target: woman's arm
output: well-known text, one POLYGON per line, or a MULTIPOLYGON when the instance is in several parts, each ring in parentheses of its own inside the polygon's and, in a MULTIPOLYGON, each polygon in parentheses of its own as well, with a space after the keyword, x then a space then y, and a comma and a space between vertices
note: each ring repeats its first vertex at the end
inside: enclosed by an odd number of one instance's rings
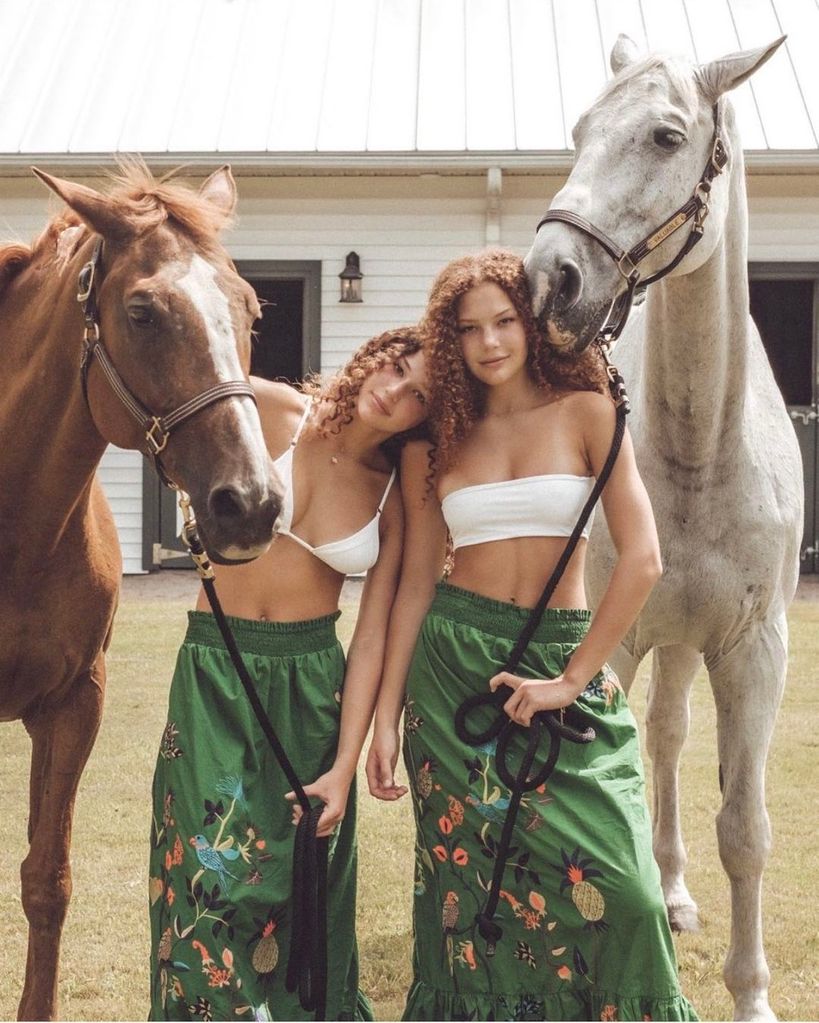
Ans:
POLYGON ((402 711, 406 679, 418 634, 425 615, 433 599, 436 583, 442 575, 446 553, 446 528, 437 498, 429 487, 429 444, 416 442, 407 445, 402 455, 401 486, 404 508, 404 549, 400 582, 390 618, 385 662, 375 715, 374 733, 367 760, 366 772, 371 793, 379 799, 395 800, 406 792, 406 788, 395 784, 394 773, 399 751, 398 728, 402 711))
MULTIPOLYGON (((378 561, 368 572, 364 584, 355 629, 348 652, 344 681, 339 739, 335 760, 331 769, 303 789, 307 795, 320 797, 326 803, 317 830, 319 836, 328 835, 344 816, 350 788, 371 719, 383 666, 389 616, 396 592, 401 563, 403 529, 401 500, 398 487, 394 487, 384 508, 380 521, 380 543, 378 561)), ((299 818, 299 808, 294 808, 294 818, 299 818)), ((286 798, 295 798, 290 792, 286 798)))
MULTIPOLYGON (((554 680, 526 680, 504 673, 495 676, 490 683, 493 690, 503 683, 516 690, 504 707, 511 718, 528 726, 535 711, 564 707, 571 703, 600 669, 628 632, 662 572, 659 544, 652 509, 637 468, 631 438, 626 430, 621 450, 602 496, 608 528, 617 553, 617 560, 606 590, 587 634, 577 648, 563 674, 554 680)), ((589 462, 595 475, 600 473, 609 451, 615 425, 614 405, 601 395, 585 394, 578 403, 583 420, 584 441, 589 462)))

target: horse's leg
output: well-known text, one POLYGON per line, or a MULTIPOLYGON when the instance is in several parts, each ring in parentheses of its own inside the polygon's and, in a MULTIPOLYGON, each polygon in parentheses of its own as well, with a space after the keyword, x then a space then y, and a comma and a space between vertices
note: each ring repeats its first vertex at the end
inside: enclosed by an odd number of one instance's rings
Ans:
POLYGON ((78 679, 63 704, 34 715, 24 722, 33 739, 31 814, 29 829, 30 851, 21 865, 22 905, 29 923, 29 935, 25 985, 17 1016, 25 1020, 50 1020, 56 1017, 59 948, 63 925, 72 889, 69 853, 74 802, 80 777, 97 735, 102 709, 105 677, 103 657, 101 653, 92 671, 78 679))
POLYGON ((723 799, 717 819, 717 833, 721 860, 731 882, 731 939, 723 973, 726 986, 735 1000, 734 1020, 775 1020, 768 1002, 769 973, 762 942, 761 893, 762 874, 771 846, 771 829, 765 803, 765 769, 770 741, 783 690, 787 661, 787 622, 783 611, 778 619, 765 621, 709 670, 717 712, 719 762, 723 799))
POLYGON ((652 673, 648 692, 646 722, 646 744, 651 763, 653 782, 653 849, 661 874, 662 886, 670 924, 675 931, 695 931, 699 929, 697 906, 686 887, 684 876, 687 857, 681 829, 679 795, 679 762, 682 749, 689 732, 690 717, 689 698, 694 677, 702 662, 701 654, 693 648, 680 645, 655 648, 653 652, 652 673))
MULTIPOLYGON (((32 741, 32 752, 30 769, 29 812, 27 834, 29 845, 36 830, 44 784, 44 779, 48 765, 50 743, 47 729, 37 726, 38 719, 26 720, 26 726, 32 741)), ((29 940, 24 987, 19 1006, 27 1004, 34 982, 31 943, 29 940)))

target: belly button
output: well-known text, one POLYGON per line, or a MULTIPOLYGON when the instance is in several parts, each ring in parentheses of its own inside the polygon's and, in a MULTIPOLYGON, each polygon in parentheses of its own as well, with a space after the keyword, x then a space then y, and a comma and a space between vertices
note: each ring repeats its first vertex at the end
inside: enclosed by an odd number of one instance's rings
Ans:
POLYGON ((510 602, 513 604, 517 603, 516 602, 516 598, 513 596, 511 597, 510 598, 510 602))
POLYGON ((261 614, 259 618, 260 621, 265 621, 267 620, 267 616, 263 614, 261 614))

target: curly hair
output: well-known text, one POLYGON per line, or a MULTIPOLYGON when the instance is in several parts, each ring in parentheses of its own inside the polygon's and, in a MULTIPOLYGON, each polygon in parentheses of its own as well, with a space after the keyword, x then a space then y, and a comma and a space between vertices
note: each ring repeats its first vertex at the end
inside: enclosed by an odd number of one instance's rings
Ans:
POLYGON ((465 364, 458 327, 458 308, 462 296, 478 284, 494 282, 507 294, 522 322, 528 346, 527 364, 532 379, 538 387, 560 390, 588 390, 607 393, 606 375, 601 356, 596 349, 568 356, 547 343, 534 317, 528 280, 521 258, 509 250, 491 249, 451 261, 438 275, 433 283, 422 325, 430 391, 429 425, 435 441, 434 463, 437 473, 448 467, 458 446, 485 411, 485 386, 471 375, 465 364))
MULTIPOLYGON (((302 392, 312 396, 316 407, 324 406, 327 410, 310 426, 320 437, 340 433, 344 426, 352 421, 360 389, 369 376, 388 362, 395 362, 402 356, 412 354, 422 349, 422 335, 418 326, 406 326, 385 331, 362 344, 340 370, 326 380, 318 375, 309 376, 301 385, 302 392)), ((426 422, 388 439, 381 446, 391 460, 396 461, 401 448, 408 440, 426 436, 426 422)))

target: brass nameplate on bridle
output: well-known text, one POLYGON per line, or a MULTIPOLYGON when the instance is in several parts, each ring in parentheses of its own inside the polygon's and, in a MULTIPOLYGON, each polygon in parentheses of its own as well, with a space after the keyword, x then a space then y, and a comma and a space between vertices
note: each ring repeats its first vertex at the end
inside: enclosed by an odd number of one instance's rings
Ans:
POLYGON ((652 236, 646 242, 646 247, 649 251, 656 247, 672 233, 680 227, 686 222, 687 218, 686 213, 679 213, 662 227, 652 236))

